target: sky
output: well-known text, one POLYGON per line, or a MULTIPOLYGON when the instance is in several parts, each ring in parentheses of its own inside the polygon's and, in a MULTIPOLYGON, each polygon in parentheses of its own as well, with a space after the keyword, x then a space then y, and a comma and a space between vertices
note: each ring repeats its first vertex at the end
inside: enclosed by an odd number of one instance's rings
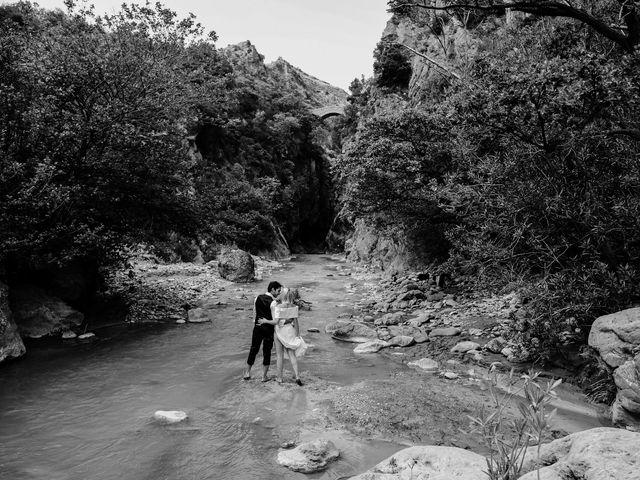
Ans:
MULTIPOLYGON (((346 90, 353 79, 362 75, 369 78, 372 74, 373 52, 390 15, 386 12, 386 0, 165 0, 163 4, 183 15, 192 12, 206 29, 216 31, 219 38, 216 44, 219 48, 249 39, 265 57, 267 63, 280 57, 309 74, 346 90)), ((124 0, 89 0, 96 7, 96 13, 114 12, 124 0)), ((64 8, 63 0, 35 0, 43 8, 64 8)), ((15 3, 11 0, 0 0, 2 4, 15 3)), ((131 0, 127 3, 145 3, 138 0, 131 0)))

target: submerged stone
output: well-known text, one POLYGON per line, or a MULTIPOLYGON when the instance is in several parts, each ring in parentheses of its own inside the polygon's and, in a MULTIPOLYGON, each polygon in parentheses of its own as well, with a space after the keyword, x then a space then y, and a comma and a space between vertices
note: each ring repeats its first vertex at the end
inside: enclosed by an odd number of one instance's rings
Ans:
POLYGON ((187 415, 186 412, 180 411, 167 411, 159 410, 154 413, 154 419, 155 419, 161 422, 168 423, 178 423, 183 421, 187 419, 187 415))
POLYGON ((279 451, 277 458, 278 463, 294 471, 305 473, 314 473, 325 469, 330 462, 340 457, 340 453, 333 443, 328 440, 321 439, 310 442, 304 443, 293 449, 284 449, 279 451))

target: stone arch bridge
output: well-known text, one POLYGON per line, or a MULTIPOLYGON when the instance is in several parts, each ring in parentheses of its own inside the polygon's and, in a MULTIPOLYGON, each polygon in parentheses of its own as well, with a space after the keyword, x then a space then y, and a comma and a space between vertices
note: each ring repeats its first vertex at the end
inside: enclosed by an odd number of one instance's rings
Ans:
POLYGON ((327 118, 335 116, 344 115, 345 108, 346 104, 341 104, 339 105, 335 105, 325 106, 317 108, 311 110, 311 113, 319 117, 323 120, 327 118))

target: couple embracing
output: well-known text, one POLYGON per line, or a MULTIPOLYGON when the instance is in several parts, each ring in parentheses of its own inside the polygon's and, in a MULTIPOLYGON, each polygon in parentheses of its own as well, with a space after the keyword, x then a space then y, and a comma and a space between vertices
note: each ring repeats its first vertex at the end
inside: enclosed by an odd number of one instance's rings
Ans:
POLYGON ((283 380, 283 365, 285 356, 289 358, 295 375, 295 382, 302 387, 303 383, 299 377, 298 358, 303 356, 308 346, 300 336, 298 317, 298 306, 294 304, 295 298, 294 291, 284 287, 278 282, 274 281, 269 283, 266 293, 257 296, 254 302, 253 320, 254 324, 252 340, 246 367, 243 377, 246 381, 251 378, 250 373, 261 344, 263 349, 263 373, 262 382, 269 381, 268 372, 270 364, 272 345, 276 345, 277 375, 276 380, 281 384, 283 380))

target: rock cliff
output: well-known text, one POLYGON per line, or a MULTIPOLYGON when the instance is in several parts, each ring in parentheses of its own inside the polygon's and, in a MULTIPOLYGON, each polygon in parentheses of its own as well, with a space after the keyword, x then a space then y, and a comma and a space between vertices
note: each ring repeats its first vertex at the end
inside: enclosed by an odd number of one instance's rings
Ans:
POLYGON ((274 86, 291 94, 293 98, 300 99, 310 108, 330 105, 345 104, 347 100, 347 92, 312 76, 292 65, 283 58, 279 58, 275 61, 267 64, 264 63, 264 57, 249 40, 234 45, 230 45, 220 51, 230 62, 234 66, 234 70, 243 74, 254 82, 257 87, 264 86, 274 86))

